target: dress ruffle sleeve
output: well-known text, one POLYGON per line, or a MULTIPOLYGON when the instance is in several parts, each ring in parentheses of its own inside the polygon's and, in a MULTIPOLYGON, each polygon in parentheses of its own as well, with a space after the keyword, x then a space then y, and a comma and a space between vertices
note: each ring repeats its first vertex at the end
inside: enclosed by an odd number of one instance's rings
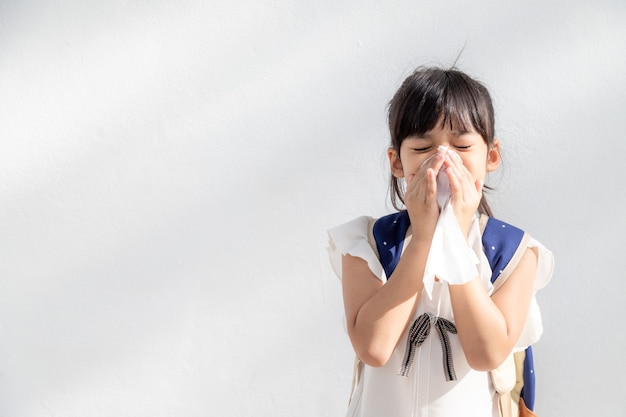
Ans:
POLYGON ((379 260, 375 252, 369 242, 369 235, 370 223, 374 218, 367 216, 362 216, 341 225, 328 230, 329 242, 328 250, 332 267, 337 276, 341 281, 342 275, 342 256, 348 254, 352 256, 361 258, 365 260, 373 274, 385 283, 387 278, 379 260))
POLYGON ((534 283, 533 294, 527 319, 521 334, 516 344, 516 350, 522 350, 538 341, 543 333, 543 328, 541 315, 539 306, 536 300, 536 292, 545 287, 548 283, 553 275, 554 263, 554 258, 552 253, 548 249, 535 239, 531 238, 527 244, 527 248, 537 248, 538 260, 534 283))

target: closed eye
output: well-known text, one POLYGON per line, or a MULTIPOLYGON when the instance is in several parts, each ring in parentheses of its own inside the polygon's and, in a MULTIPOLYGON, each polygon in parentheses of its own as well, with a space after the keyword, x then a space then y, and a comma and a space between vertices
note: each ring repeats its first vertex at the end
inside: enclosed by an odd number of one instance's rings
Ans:
POLYGON ((427 152, 433 148, 430 146, 427 147, 415 148, 411 148, 414 152, 421 153, 427 152))
POLYGON ((457 145, 453 146, 458 150, 464 151, 462 150, 468 150, 470 149, 472 145, 463 146, 457 145))

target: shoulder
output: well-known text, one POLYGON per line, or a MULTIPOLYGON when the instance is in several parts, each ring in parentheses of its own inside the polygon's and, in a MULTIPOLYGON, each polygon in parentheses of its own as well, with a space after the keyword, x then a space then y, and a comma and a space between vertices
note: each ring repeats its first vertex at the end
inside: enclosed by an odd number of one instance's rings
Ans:
POLYGON ((402 225, 408 225, 410 222, 407 210, 405 210, 393 213, 381 217, 376 220, 374 227, 380 229, 398 227, 402 225))
POLYGON ((381 263, 388 278, 392 273, 399 261, 402 251, 407 232, 409 230, 410 220, 407 211, 400 211, 379 218, 374 224, 372 230, 372 238, 381 263))
POLYGON ((392 242, 397 243, 404 240, 405 235, 410 225, 410 220, 407 211, 402 211, 394 213, 382 217, 376 220, 372 228, 372 234, 378 245, 384 242, 392 242))
POLYGON ((522 229, 500 220, 492 217, 481 216, 480 222, 481 226, 483 248, 492 270, 491 282, 495 282, 499 278, 506 278, 519 262, 523 256, 530 236, 525 233, 522 229))
POLYGON ((480 220, 483 248, 492 270, 491 280, 494 285, 495 289, 499 288, 515 269, 529 248, 533 249, 537 255, 538 261, 535 289, 544 287, 552 276, 554 260, 552 253, 528 233, 520 228, 498 219, 482 215, 480 220))
POLYGON ((484 215, 480 215, 480 224, 483 234, 495 236, 507 236, 520 235, 524 233, 522 229, 496 218, 484 215))

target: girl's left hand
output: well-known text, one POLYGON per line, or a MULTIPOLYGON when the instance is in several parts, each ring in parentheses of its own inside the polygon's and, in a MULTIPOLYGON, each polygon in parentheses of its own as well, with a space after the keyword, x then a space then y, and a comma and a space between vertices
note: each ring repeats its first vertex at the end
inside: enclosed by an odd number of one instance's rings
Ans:
POLYGON ((451 204, 462 231, 467 236, 473 219, 481 200, 484 181, 480 180, 475 180, 472 174, 467 170, 458 154, 448 151, 445 156, 444 163, 450 184, 451 194, 451 204))

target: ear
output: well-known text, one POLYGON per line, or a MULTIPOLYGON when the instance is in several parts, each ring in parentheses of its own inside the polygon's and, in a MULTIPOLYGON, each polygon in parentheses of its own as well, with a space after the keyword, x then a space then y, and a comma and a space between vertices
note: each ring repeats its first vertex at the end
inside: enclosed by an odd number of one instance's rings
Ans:
POLYGON ((495 138, 488 152, 487 159, 487 172, 491 172, 496 170, 499 166, 501 160, 500 147, 500 143, 499 139, 495 138))
POLYGON ((388 149, 387 154, 389 159, 391 171, 393 176, 397 178, 403 178, 404 174, 400 157, 397 151, 392 147, 388 149))

